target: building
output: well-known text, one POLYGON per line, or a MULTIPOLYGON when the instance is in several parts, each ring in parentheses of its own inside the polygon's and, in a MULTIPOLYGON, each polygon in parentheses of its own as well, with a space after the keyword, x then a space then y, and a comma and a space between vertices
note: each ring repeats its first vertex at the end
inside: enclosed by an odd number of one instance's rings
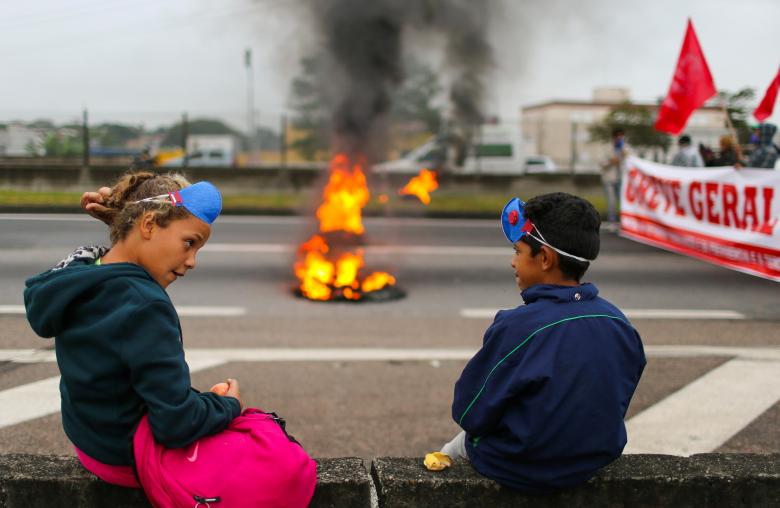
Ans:
MULTIPOLYGON (((607 155, 609 148, 605 143, 591 141, 589 133, 590 126, 603 120, 613 107, 630 101, 630 93, 627 88, 611 87, 595 88, 592 101, 556 100, 522 107, 522 130, 528 154, 547 155, 561 168, 567 168, 576 172, 590 172, 599 170, 599 164, 607 155)), ((691 136, 695 144, 702 143, 717 148, 719 137, 728 133, 725 127, 725 113, 721 107, 711 106, 704 106, 693 113, 687 124, 685 132, 691 136)), ((677 149, 673 146, 669 154, 665 155, 659 151, 655 153, 641 153, 638 155, 654 160, 665 161, 677 149)), ((632 103, 650 108, 653 117, 658 113, 658 103, 632 103)))
POLYGON ((0 156, 26 156, 43 155, 44 130, 39 128, 31 128, 20 122, 12 122, 8 124, 0 125, 0 156))

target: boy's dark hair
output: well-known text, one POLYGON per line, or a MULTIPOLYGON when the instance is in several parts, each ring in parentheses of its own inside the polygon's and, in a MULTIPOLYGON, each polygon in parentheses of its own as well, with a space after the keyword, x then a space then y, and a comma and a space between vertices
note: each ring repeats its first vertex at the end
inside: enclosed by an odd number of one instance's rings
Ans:
POLYGON ((620 128, 614 128, 612 131, 612 136, 613 138, 621 135, 625 135, 625 133, 624 129, 620 128))
MULTIPOLYGON (((557 192, 534 197, 526 203, 524 214, 538 229, 548 243, 565 252, 588 259, 595 259, 599 253, 600 245, 599 229, 601 220, 598 213, 590 202, 568 193, 557 192)), ((589 262, 584 262, 559 254, 559 268, 565 277, 579 282, 589 266, 589 262)), ((533 257, 541 251, 542 244, 527 235, 520 240, 530 246, 533 257)), ((536 230, 531 233, 536 235, 536 230)))

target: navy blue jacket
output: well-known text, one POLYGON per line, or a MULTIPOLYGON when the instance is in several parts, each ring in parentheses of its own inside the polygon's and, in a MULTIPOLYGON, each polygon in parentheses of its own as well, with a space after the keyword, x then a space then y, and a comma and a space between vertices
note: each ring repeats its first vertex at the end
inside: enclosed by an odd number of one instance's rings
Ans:
POLYGON ((453 418, 467 433, 466 448, 470 461, 477 471, 511 488, 540 493, 573 486, 586 480, 621 454, 626 443, 625 414, 646 362, 640 337, 624 315, 614 305, 599 297, 597 288, 590 283, 577 286, 534 285, 521 293, 526 305, 499 312, 485 334, 482 348, 468 363, 456 384, 452 409, 453 418))
POLYGON ((42 337, 55 337, 55 349, 61 376, 60 385, 62 420, 65 433, 75 446, 94 459, 110 465, 127 465, 131 463, 130 444, 133 431, 145 412, 149 413, 149 422, 156 440, 167 447, 183 447, 206 435, 222 431, 240 411, 238 399, 199 392, 191 388, 188 366, 185 362, 178 316, 166 292, 142 267, 128 262, 96 266, 91 259, 76 259, 65 268, 49 271, 27 280, 24 295, 28 319, 35 332, 42 337))

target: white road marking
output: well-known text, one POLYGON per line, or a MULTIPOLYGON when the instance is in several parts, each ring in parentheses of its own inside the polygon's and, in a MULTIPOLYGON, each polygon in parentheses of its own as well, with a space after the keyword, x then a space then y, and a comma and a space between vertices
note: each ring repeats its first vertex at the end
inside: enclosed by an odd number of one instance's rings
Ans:
MULTIPOLYGON (((385 254, 429 255, 434 256, 447 255, 452 256, 457 255, 474 256, 499 255, 508 257, 511 253, 511 249, 504 247, 455 246, 445 245, 438 246, 432 245, 403 246, 399 245, 369 245, 362 248, 365 253, 374 255, 385 254)), ((206 253, 257 253, 270 254, 295 252, 298 245, 273 243, 217 243, 205 245, 200 251, 206 253)))
MULTIPOLYGON (((186 348, 186 361, 253 362, 338 361, 403 361, 468 360, 477 352, 472 348, 284 348, 186 348)), ((646 356, 661 357, 679 357, 712 356, 728 357, 754 361, 780 362, 780 347, 689 346, 685 345, 646 345, 645 350, 646 356)), ((0 349, 0 361, 23 363, 56 362, 54 351, 50 349, 0 349)))
MULTIPOLYGON (((681 346, 677 345, 655 346, 645 346, 646 355, 659 357, 724 356, 732 359, 628 421, 629 441, 626 453, 669 453, 683 455, 714 450, 780 399, 780 347, 681 346)), ((232 362, 390 361, 410 361, 429 362, 433 368, 442 360, 466 361, 477 351, 469 348, 226 348, 191 348, 185 352, 191 373, 232 362)), ((59 412, 59 377, 54 377, 0 391, 0 428, 59 412)), ((55 362, 54 350, 14 349, 0 349, 0 361, 23 363, 55 362)))
MULTIPOLYGON (((0 391, 0 406, 3 410, 0 414, 0 429, 6 427, 59 412, 60 408, 60 394, 59 389, 60 375, 0 391)), ((187 360, 191 373, 217 366, 226 363, 221 359, 201 359, 187 360)))
MULTIPOLYGON (((225 306, 176 306, 177 314, 181 317, 233 317, 246 315, 247 312, 245 307, 225 306)), ((23 305, 0 305, 0 315, 25 315, 25 309, 23 305)))
MULTIPOLYGON (((739 312, 732 310, 696 309, 622 309, 623 313, 630 319, 677 319, 700 320, 742 320, 747 319, 745 315, 739 312)), ((493 319, 499 309, 477 308, 466 308, 460 310, 460 315, 465 318, 480 319, 493 319)))
POLYGON ((717 449, 757 417, 766 411, 780 399, 780 362, 733 359, 716 368, 627 421, 628 442, 624 453, 660 453, 686 456, 698 453, 705 453, 717 449))

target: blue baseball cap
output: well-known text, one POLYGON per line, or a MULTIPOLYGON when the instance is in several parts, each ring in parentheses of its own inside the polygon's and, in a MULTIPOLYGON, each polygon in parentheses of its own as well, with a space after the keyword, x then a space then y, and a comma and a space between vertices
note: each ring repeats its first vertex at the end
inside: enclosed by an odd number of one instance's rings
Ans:
POLYGON ((221 212, 222 204, 222 199, 219 190, 212 184, 206 181, 202 181, 174 192, 157 196, 146 198, 137 202, 161 201, 166 200, 171 202, 175 206, 182 206, 197 218, 210 225, 215 221, 221 212))

